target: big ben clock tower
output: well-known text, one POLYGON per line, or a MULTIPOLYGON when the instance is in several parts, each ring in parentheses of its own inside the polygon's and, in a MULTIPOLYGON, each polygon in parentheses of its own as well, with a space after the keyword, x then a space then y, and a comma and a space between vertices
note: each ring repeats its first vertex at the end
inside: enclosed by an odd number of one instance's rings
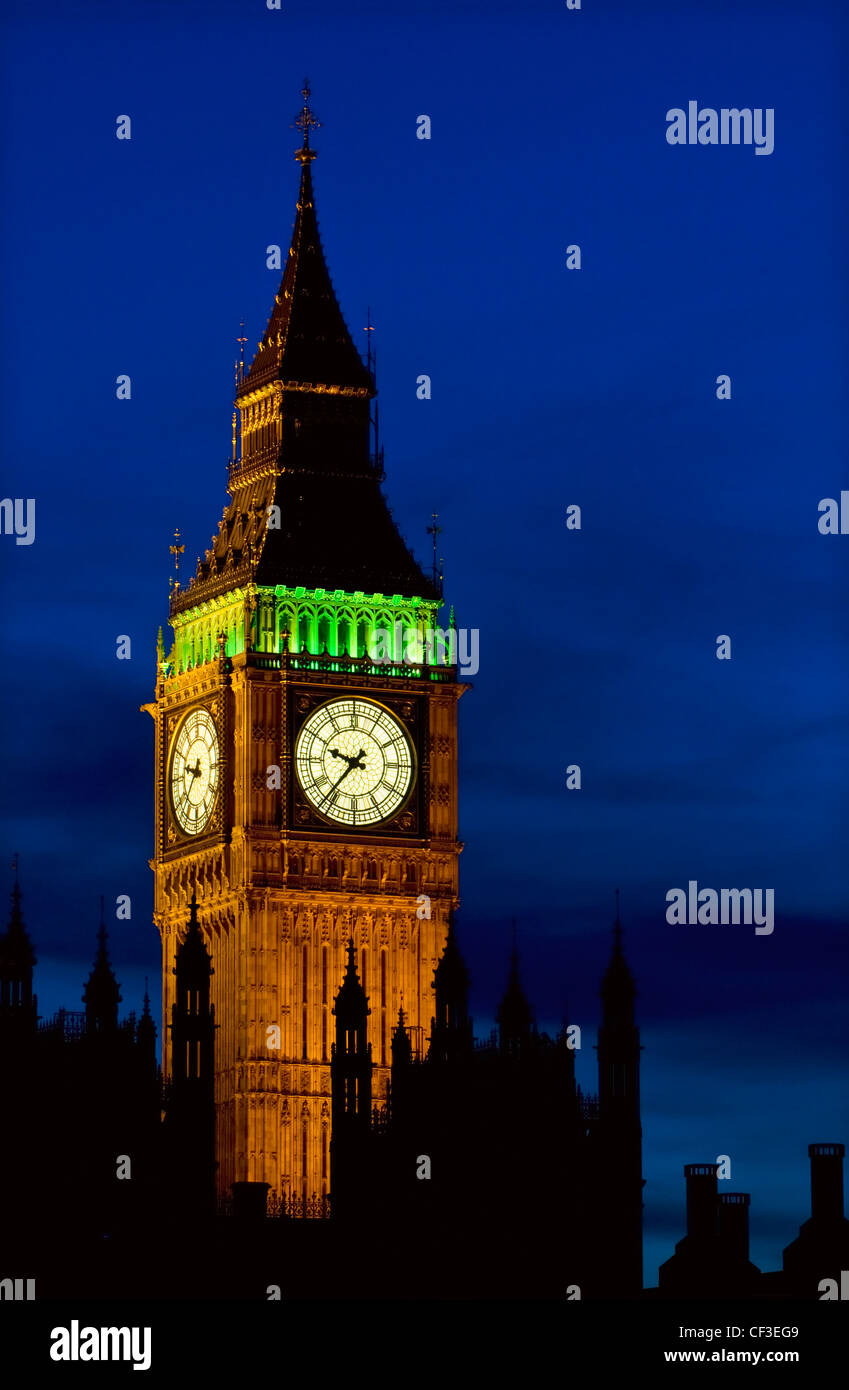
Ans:
MULTIPOLYGON (((264 1181, 279 1195, 322 1198, 329 1192, 331 1010, 354 941, 356 969, 367 994, 376 1104, 386 1095, 393 1025, 402 1004, 413 1039, 425 1050, 433 1014, 433 973, 447 938, 449 914, 457 899, 457 701, 463 689, 437 635, 441 592, 422 572, 397 531, 381 492, 382 460, 370 453, 370 410, 376 388, 351 339, 331 284, 318 231, 311 174, 309 90, 305 87, 297 212, 286 266, 263 339, 237 386, 229 497, 215 537, 190 582, 172 591, 169 616, 175 639, 167 659, 161 646, 153 715, 156 727, 155 917, 163 948, 163 1019, 173 1016, 175 952, 189 924, 192 897, 214 975, 216 1144, 220 1193, 237 1181, 264 1181)), ((171 1076, 173 1040, 164 1030, 163 1072, 171 1076)))

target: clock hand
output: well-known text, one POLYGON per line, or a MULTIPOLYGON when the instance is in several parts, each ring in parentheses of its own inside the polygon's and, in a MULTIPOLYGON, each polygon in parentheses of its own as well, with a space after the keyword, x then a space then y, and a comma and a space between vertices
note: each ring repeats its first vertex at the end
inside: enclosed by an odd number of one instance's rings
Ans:
POLYGON ((366 765, 359 763, 359 759, 366 756, 365 751, 361 748, 358 754, 353 757, 340 752, 336 749, 329 750, 332 756, 338 759, 342 759, 348 762, 350 771, 354 766, 358 766, 362 771, 366 765))
POLYGON ((328 799, 330 795, 334 792, 345 778, 352 770, 352 766, 349 765, 339 778, 336 783, 331 786, 330 790, 322 799, 321 804, 328 799))

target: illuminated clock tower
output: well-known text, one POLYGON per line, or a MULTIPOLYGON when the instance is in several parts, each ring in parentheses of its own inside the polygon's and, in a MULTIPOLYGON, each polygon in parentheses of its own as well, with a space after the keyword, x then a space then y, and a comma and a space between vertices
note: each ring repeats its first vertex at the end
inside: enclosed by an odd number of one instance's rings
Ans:
MULTIPOLYGON (((220 1194, 237 1181, 266 1181, 276 1194, 323 1198, 330 1189, 332 1005, 344 978, 352 938, 356 970, 368 996, 374 1103, 382 1104, 389 1076, 392 1027, 402 1005, 414 1043, 426 1050, 433 1013, 433 978, 457 895, 457 701, 464 688, 439 633, 440 588, 424 575, 398 533, 381 491, 382 461, 369 447, 374 381, 353 344, 332 287, 318 231, 311 174, 309 90, 305 87, 297 212, 287 261, 264 336, 237 387, 228 501, 212 543, 190 583, 173 587, 169 612, 175 639, 167 658, 160 643, 155 702, 147 706, 156 724, 155 917, 163 947, 163 1019, 173 1016, 175 950, 187 933, 192 899, 214 974, 216 1145, 220 1194)), ((163 1071, 172 1075, 174 1039, 164 1031, 163 1071)))

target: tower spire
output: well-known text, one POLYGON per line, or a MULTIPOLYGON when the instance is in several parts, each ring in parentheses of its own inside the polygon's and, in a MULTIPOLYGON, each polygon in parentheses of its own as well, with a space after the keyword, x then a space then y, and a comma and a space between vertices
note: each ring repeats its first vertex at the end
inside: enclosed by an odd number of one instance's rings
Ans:
POLYGON ((214 1074, 215 1005, 211 1001, 211 978, 214 972, 198 918, 196 892, 192 892, 186 933, 176 947, 172 972, 175 978, 171 1016, 171 1069, 172 1091, 167 1112, 172 1150, 170 1157, 174 1198, 185 1210, 200 1213, 209 1212, 214 1199, 215 1183, 215 1123, 214 1074))
POLYGON ((443 528, 438 525, 438 513, 434 512, 432 515, 432 523, 426 528, 427 532, 432 538, 433 559, 432 560, 432 578, 434 589, 441 592, 441 566, 437 561, 437 545, 438 537, 442 532, 443 528))
POLYGON ((375 373, 375 360, 373 348, 373 340, 370 335, 374 333, 375 327, 371 320, 370 310, 370 306, 367 306, 367 323, 364 330, 369 336, 367 338, 367 366, 373 377, 375 373))
POLYGON ((469 975, 456 939, 454 912, 452 907, 449 912, 447 937, 445 947, 434 974, 435 1014, 431 1028, 431 1059, 438 1061, 453 1061, 472 1052, 473 1048, 472 1024, 468 1012, 469 975))
POLYGON ((21 893, 18 875, 18 853, 13 856, 15 875, 10 916, 7 930, 0 935, 0 1024, 7 1023, 11 1026, 20 1026, 26 1031, 35 1031, 37 1019, 37 1001, 32 991, 33 973, 36 958, 21 912, 21 893))
POLYGON ((367 323, 364 330, 367 335, 367 368, 372 381, 373 395, 373 408, 370 419, 370 423, 373 431, 374 449, 373 460, 375 471, 380 478, 383 474, 382 451, 379 438, 379 404, 377 396, 376 373, 376 354, 373 335, 376 329, 371 319, 370 306, 367 306, 367 323))
POLYGON ((279 285, 258 349, 245 362, 236 390, 237 430, 235 458, 229 459, 228 488, 232 499, 194 576, 171 575, 171 616, 249 583, 412 596, 432 602, 442 595, 405 545, 380 489, 383 468, 372 371, 362 359, 347 326, 328 270, 319 230, 312 179, 312 132, 319 124, 311 109, 309 83, 303 85, 303 108, 294 124, 304 137, 296 157, 301 167, 294 225, 279 285), (362 545, 362 526, 368 517, 369 546, 362 545), (328 509, 328 485, 333 489, 334 505, 328 509), (317 528, 324 539, 321 547, 314 544, 317 528))
POLYGON ((89 1032, 100 1033, 115 1032, 118 1022, 118 1006, 122 998, 119 986, 110 963, 107 946, 107 932, 104 919, 104 898, 100 896, 100 919, 97 936, 98 947, 93 967, 84 989, 83 1000, 85 1007, 87 1028, 89 1032))
POLYGON ((619 1297, 632 1297, 642 1286, 642 1174, 640 1108, 640 1034, 635 1018, 636 985, 623 952, 618 887, 615 892, 616 914, 613 931, 614 941, 610 959, 601 983, 602 1019, 597 1042, 599 1113, 598 1165, 607 1197, 612 1229, 618 1230, 620 1243, 613 1284, 619 1297))
POLYGON ((156 1073, 156 1029, 151 1011, 147 977, 145 977, 145 985, 142 1014, 137 1026, 137 1039, 142 1051, 149 1079, 154 1080, 156 1073))
POLYGON ((240 322, 240 331, 236 341, 239 349, 239 358, 234 364, 234 397, 232 419, 232 431, 231 464, 235 466, 239 458, 238 441, 238 395, 240 386, 244 376, 244 353, 247 340, 245 332, 245 321, 243 317, 240 322))
POLYGON ((498 1011, 496 1020, 499 1026, 500 1043, 503 1050, 515 1055, 525 1047, 531 1035, 533 1026, 533 1014, 521 983, 519 968, 519 955, 517 943, 516 922, 512 918, 512 943, 508 983, 498 1011))
POLYGON ((613 928, 613 945, 609 962, 602 981, 601 993, 607 1015, 629 1025, 633 1024, 633 1012, 636 988, 633 976, 626 961, 623 948, 623 933, 620 917, 620 893, 618 887, 615 891, 616 913, 613 928))

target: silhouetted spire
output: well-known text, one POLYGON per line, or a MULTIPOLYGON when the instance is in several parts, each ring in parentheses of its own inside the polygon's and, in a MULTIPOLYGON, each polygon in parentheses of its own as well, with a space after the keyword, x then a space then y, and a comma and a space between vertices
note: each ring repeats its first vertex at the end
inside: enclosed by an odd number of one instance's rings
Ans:
MULTIPOLYGON (((440 1004, 446 1010, 465 1010, 467 1002, 469 983, 469 975, 457 942, 453 908, 449 914, 448 929, 445 948, 434 973, 434 987, 436 992, 437 1014, 440 1015, 440 1004)), ((448 1022, 447 1016, 443 1015, 443 1021, 448 1022)))
POLYGON ((175 1081, 197 1081, 203 1085, 212 1085, 214 1070, 213 1056, 214 1038, 214 1006, 210 1001, 210 979, 214 973, 209 952, 204 941, 197 915, 197 901, 194 893, 190 905, 190 915, 186 936, 176 949, 173 973, 176 978, 175 1000, 172 1006, 173 1071, 175 1081))
POLYGON ((392 1037, 391 1046, 393 1071, 396 1067, 408 1064, 412 1058, 412 1045, 406 1029, 406 1022, 403 1007, 399 1008, 398 1021, 392 1037))
POLYGON ((5 1014, 13 1010, 21 1020, 26 1015, 34 1027, 36 1003, 32 990, 33 968, 37 959, 23 920, 21 908, 21 893, 17 875, 17 856, 15 856, 15 882, 11 896, 12 900, 10 917, 7 929, 0 937, 0 1009, 5 1014))
POLYGON ((210 1001, 210 979, 214 973, 209 952, 204 941, 197 915, 197 899, 193 892, 186 935, 176 948, 173 973, 176 978, 175 1000, 172 1006, 173 1071, 175 1081, 196 1081, 211 1085, 213 1077, 214 1006, 210 1001))
POLYGON ((11 894, 12 902, 8 926, 5 932, 0 938, 0 957, 4 965, 13 966, 23 971, 31 971, 36 961, 36 957, 23 920, 21 908, 21 892, 17 879, 11 894))
POLYGON ((190 915, 186 936, 176 949, 174 973, 177 977, 178 997, 182 989, 208 989, 208 978, 214 973, 209 952, 205 944, 198 920, 196 895, 193 894, 190 906, 190 915))
POLYGON ((196 896, 193 892, 186 935, 176 948, 173 973, 176 978, 175 995, 171 1013, 172 1086, 167 1108, 168 1135, 175 1207, 184 1217, 210 1211, 214 1201, 215 1179, 215 1122, 214 1079, 215 1008, 210 999, 211 977, 214 972, 198 919, 196 896))
MULTIPOLYGON (((357 975, 353 938, 349 938, 346 974, 335 999, 333 1011, 336 1021, 336 1039, 331 1048, 331 1189, 335 1202, 339 1195, 339 1161, 346 1144, 353 1136, 367 1134, 371 1120, 372 1070, 371 1045, 367 1039, 368 999, 357 975)), ((343 1209, 346 1205, 347 1199, 343 1192, 341 1199, 343 1209)), ((343 1190, 346 1182, 344 1174, 341 1179, 343 1190)))
POLYGON ((609 963, 602 980, 600 990, 605 1020, 610 1023, 633 1024, 634 1018, 634 1001, 637 993, 634 978, 627 964, 623 949, 623 934, 619 916, 619 889, 615 892, 617 909, 613 930, 614 943, 609 963))
POLYGON ((617 889, 612 954, 601 983, 602 1019, 597 1042, 599 1118, 597 1164, 606 1193, 607 1218, 618 1227, 620 1242, 614 1271, 608 1280, 617 1297, 632 1297, 642 1286, 642 1168, 640 1106, 640 1037, 634 1014, 635 984, 624 955, 617 889))
POLYGON ((98 932, 98 948, 93 967, 85 987, 83 997, 88 1031, 98 1033, 117 1030, 118 1021, 118 1006, 122 999, 119 986, 110 964, 107 947, 107 934, 103 914, 103 897, 101 896, 101 914, 98 932))
POLYGON ((155 1069, 156 1061, 156 1027, 151 1012, 147 978, 146 978, 142 1012, 137 1031, 137 1039, 147 1064, 151 1064, 155 1069))
POLYGON ((519 956, 515 938, 515 924, 514 927, 514 940, 511 952, 511 961, 507 987, 497 1013, 501 1048, 508 1051, 517 1052, 527 1043, 532 1027, 532 1010, 521 984, 519 972, 519 956))
POLYGON ((345 977, 334 1002, 333 1012, 337 1021, 337 1044, 339 1041, 340 1029, 356 1029, 365 1026, 365 1021, 370 1014, 367 997, 357 973, 353 938, 349 938, 348 955, 345 977))
POLYGON ((449 914, 448 932, 444 951, 434 973, 435 1011, 431 1036, 431 1058, 446 1061, 473 1048, 471 1025, 468 1014, 469 975, 457 942, 453 908, 449 914))

